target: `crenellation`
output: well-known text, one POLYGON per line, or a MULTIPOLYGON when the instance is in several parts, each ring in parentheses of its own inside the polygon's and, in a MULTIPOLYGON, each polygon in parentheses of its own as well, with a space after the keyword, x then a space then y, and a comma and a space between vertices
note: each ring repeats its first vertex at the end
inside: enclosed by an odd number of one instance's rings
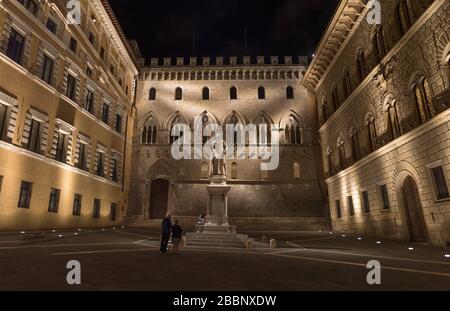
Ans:
POLYGON ((250 56, 239 57, 235 56, 231 56, 227 58, 223 57, 219 57, 213 58, 215 63, 211 62, 211 57, 204 57, 200 58, 194 57, 189 57, 186 61, 185 57, 175 57, 175 63, 173 63, 173 59, 168 57, 163 59, 155 58, 150 58, 150 67, 154 68, 159 67, 171 67, 175 66, 179 67, 200 66, 215 66, 220 67, 224 66, 228 67, 243 66, 295 66, 305 67, 302 69, 306 72, 307 67, 309 64, 309 60, 307 56, 299 56, 294 63, 293 56, 285 56, 282 58, 283 62, 279 62, 280 56, 271 56, 268 62, 266 56, 257 56, 254 62, 250 56))

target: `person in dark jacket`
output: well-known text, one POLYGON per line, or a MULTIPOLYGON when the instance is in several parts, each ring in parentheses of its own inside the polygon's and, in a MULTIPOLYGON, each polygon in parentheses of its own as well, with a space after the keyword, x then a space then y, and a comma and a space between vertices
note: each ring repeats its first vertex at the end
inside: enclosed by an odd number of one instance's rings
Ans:
POLYGON ((173 250, 174 254, 177 254, 179 249, 179 244, 181 243, 182 237, 182 233, 183 231, 177 220, 175 220, 175 224, 172 227, 172 236, 173 250))
POLYGON ((166 253, 171 233, 172 226, 171 215, 167 215, 162 222, 162 231, 161 246, 160 250, 162 253, 166 253))

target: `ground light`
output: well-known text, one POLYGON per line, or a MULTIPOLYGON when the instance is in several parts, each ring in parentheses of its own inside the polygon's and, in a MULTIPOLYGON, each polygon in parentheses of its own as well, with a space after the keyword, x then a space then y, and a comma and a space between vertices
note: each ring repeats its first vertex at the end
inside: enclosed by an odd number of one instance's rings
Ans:
POLYGON ((375 243, 380 244, 381 244, 381 241, 378 241, 375 243))
POLYGON ((59 238, 62 238, 64 236, 62 235, 58 235, 59 238))
POLYGON ((450 254, 446 254, 445 256, 446 258, 450 258, 450 254))
POLYGON ((21 231, 21 234, 25 234, 26 232, 25 231, 21 231))
POLYGON ((408 248, 408 250, 413 251, 414 249, 415 248, 412 247, 408 248))
POLYGON ((356 239, 361 240, 363 239, 360 237, 356 239))

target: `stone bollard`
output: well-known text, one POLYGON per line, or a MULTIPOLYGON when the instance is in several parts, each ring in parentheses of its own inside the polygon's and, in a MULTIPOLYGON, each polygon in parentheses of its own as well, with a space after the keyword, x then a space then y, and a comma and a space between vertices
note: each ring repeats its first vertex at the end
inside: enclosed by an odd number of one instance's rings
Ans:
POLYGON ((182 238, 180 247, 183 248, 185 248, 187 244, 187 239, 184 235, 182 238))
POLYGON ((275 239, 271 239, 270 242, 270 248, 273 249, 277 248, 276 241, 275 239))
POLYGON ((247 239, 246 244, 247 251, 248 250, 253 249, 254 245, 254 239, 247 239))
POLYGON ((262 243, 267 243, 267 237, 266 236, 262 236, 262 240, 261 238, 262 243))

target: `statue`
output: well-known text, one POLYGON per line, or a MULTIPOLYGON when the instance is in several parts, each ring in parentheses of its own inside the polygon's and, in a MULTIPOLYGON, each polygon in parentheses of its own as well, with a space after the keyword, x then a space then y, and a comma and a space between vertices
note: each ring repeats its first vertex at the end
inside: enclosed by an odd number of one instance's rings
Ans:
POLYGON ((210 161, 209 170, 209 177, 218 176, 222 176, 226 177, 226 148, 227 150, 226 142, 222 138, 222 134, 216 134, 213 140, 212 140, 210 161))

